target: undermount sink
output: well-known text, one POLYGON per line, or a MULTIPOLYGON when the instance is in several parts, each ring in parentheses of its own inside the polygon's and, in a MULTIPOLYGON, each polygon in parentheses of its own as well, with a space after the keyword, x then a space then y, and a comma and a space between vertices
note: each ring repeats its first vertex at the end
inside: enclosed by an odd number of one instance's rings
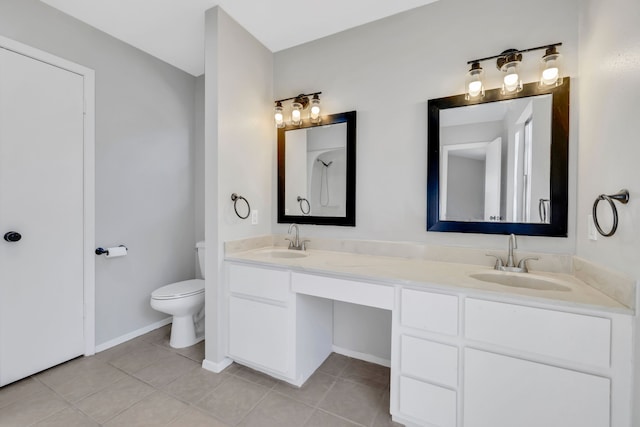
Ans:
POLYGON ((556 291, 570 291, 571 289, 555 280, 550 278, 539 276, 535 276, 529 273, 516 273, 494 272, 485 272, 481 273, 470 274, 469 277, 482 281, 506 286, 524 288, 537 290, 556 291))
POLYGON ((268 248, 257 252, 258 254, 273 258, 291 259, 298 258, 303 258, 308 256, 309 252, 303 251, 284 249, 268 248))

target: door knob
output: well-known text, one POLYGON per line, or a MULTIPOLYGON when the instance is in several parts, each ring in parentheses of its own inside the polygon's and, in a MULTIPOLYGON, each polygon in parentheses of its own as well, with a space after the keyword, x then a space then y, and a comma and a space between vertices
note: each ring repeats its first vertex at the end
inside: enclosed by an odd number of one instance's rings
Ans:
POLYGON ((14 231, 10 231, 4 234, 4 240, 8 242, 18 242, 22 237, 20 233, 14 231))

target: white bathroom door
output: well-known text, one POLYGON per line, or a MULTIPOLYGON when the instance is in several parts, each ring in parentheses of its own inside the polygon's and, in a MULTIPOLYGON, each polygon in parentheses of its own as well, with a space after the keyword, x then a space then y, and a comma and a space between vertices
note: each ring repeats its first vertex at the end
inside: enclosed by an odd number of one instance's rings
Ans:
POLYGON ((498 137, 486 145, 485 172, 485 194, 484 221, 496 221, 500 220, 501 175, 501 164, 502 138, 498 137))
POLYGON ((83 76, 5 49, 0 47, 0 386, 68 360, 84 353, 83 222, 83 163, 84 111, 83 76), (8 237, 11 243, 3 237, 10 232, 20 233, 8 237))

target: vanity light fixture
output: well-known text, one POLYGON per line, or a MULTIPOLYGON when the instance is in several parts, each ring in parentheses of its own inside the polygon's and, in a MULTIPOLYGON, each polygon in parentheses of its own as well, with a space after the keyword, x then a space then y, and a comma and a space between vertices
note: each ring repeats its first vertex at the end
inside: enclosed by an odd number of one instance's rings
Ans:
POLYGON ((468 100, 478 97, 484 97, 485 92, 483 79, 484 73, 482 68, 478 62, 473 62, 473 63, 470 69, 467 73, 466 84, 466 88, 465 99, 468 100))
POLYGON ((503 95, 521 91, 522 89, 522 81, 519 72, 519 66, 522 61, 522 54, 518 51, 514 49, 510 49, 501 53, 503 54, 497 58, 497 68, 505 74, 503 78, 503 83, 501 92, 503 95))
POLYGON ((321 112, 319 95, 318 94, 314 94, 312 100, 311 99, 310 115, 310 119, 312 123, 316 124, 321 122, 321 118, 320 113, 321 112))
POLYGON ((286 126, 284 111, 283 102, 288 101, 292 101, 291 106, 290 124, 294 126, 301 126, 304 119, 303 116, 303 112, 310 104, 309 115, 310 123, 317 124, 321 123, 320 106, 320 100, 319 95, 323 92, 314 92, 316 93, 304 94, 300 94, 295 97, 287 98, 275 101, 274 118, 277 128, 282 128, 286 126), (313 97, 310 101, 309 97, 313 97))
POLYGON ((276 125, 277 128, 281 128, 285 127, 284 117, 282 103, 280 102, 276 102, 275 112, 274 113, 274 117, 276 125))
POLYGON ((501 94, 504 95, 510 95, 522 90, 522 80, 520 70, 523 58, 523 53, 538 50, 545 49, 545 53, 541 60, 540 81, 540 86, 544 87, 557 86, 562 85, 562 78, 560 68, 560 55, 557 49, 563 43, 555 43, 523 50, 517 49, 508 49, 499 54, 479 59, 472 60, 467 62, 471 67, 466 76, 465 95, 465 99, 468 100, 484 97, 483 69, 479 64, 484 61, 496 59, 496 65, 499 70, 504 73, 501 94))
POLYGON ((546 49, 545 54, 542 58, 541 63, 541 73, 540 86, 558 86, 562 84, 562 77, 560 73, 560 68, 561 56, 558 52, 555 46, 551 46, 546 49))

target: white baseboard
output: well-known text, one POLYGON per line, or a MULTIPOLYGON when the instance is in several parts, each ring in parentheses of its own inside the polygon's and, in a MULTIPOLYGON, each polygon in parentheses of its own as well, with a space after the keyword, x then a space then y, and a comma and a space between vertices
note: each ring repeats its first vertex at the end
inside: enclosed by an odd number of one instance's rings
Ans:
POLYGON ((172 323, 172 315, 160 321, 154 323, 121 336, 96 346, 95 351, 97 353, 103 351, 120 344, 147 333, 171 323, 172 323))
POLYGON ((360 360, 376 364, 387 367, 391 367, 391 360, 385 359, 372 355, 365 353, 363 353, 348 349, 333 345, 332 347, 332 351, 339 354, 360 360))
POLYGON ((209 371, 216 373, 220 373, 226 368, 234 362, 230 358, 225 358, 221 361, 216 363, 208 360, 204 359, 202 363, 202 368, 209 371))

